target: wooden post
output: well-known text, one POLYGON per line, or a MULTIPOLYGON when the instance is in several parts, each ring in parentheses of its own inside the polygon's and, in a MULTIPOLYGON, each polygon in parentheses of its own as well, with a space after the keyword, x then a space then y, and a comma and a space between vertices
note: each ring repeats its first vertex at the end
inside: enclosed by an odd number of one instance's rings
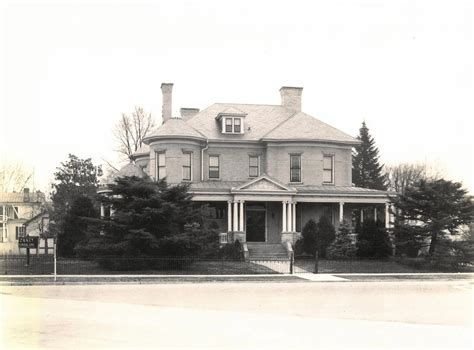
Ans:
POLYGON ((313 273, 317 274, 318 272, 318 265, 319 255, 318 248, 316 248, 315 255, 315 262, 314 271, 313 273))

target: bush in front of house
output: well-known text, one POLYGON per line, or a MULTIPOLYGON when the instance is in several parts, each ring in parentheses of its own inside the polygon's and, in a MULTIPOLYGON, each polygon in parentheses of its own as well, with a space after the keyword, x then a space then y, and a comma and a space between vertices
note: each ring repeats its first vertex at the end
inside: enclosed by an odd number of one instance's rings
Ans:
POLYGON ((238 261, 243 260, 243 247, 239 240, 237 240, 232 244, 226 244, 221 247, 218 253, 219 259, 225 260, 229 260, 238 261))
POLYGON ((326 250, 329 245, 335 238, 335 229, 330 220, 326 216, 322 216, 318 222, 318 223, 311 219, 307 222, 302 231, 303 241, 303 252, 309 254, 314 255, 317 249, 318 250, 319 256, 324 258, 326 255, 326 250))
POLYGON ((387 231, 384 227, 372 220, 366 220, 363 224, 358 234, 357 251, 357 256, 365 258, 383 258, 391 256, 393 252, 391 241, 387 231))
POLYGON ((346 221, 340 224, 335 240, 327 247, 326 254, 329 259, 343 259, 352 258, 357 255, 357 248, 350 236, 351 232, 350 226, 346 221))
POLYGON ((303 228, 302 232, 303 246, 303 252, 309 254, 314 255, 317 248, 317 241, 316 237, 318 228, 316 223, 314 220, 310 219, 305 225, 303 228))

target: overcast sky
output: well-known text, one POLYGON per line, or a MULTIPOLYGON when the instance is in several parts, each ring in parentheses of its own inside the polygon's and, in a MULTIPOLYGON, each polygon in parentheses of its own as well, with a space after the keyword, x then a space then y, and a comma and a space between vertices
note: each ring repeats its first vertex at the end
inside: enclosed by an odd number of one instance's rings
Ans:
POLYGON ((70 152, 82 157, 91 157, 99 164, 103 158, 116 162, 112 131, 122 112, 131 112, 136 104, 151 112, 161 124, 161 82, 174 82, 173 109, 176 115, 181 107, 204 108, 215 102, 280 104, 279 88, 284 85, 303 86, 303 111, 354 136, 365 119, 379 148, 383 163, 425 162, 436 167, 449 179, 460 181, 474 194, 473 148, 474 88, 473 1, 467 1, 225 1, 198 1, 112 2, 79 1, 35 2, 8 1, 1 3, 0 33, 0 133, 1 161, 17 160, 35 168, 38 187, 45 190, 56 167, 70 152))

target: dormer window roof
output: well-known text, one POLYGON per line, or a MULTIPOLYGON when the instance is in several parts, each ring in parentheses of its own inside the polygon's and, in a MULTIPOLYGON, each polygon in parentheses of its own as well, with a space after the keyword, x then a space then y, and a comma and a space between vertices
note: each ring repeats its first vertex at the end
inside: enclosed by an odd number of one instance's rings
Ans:
POLYGON ((247 114, 235 108, 232 107, 220 112, 215 119, 221 122, 221 129, 223 134, 244 134, 244 119, 247 114))

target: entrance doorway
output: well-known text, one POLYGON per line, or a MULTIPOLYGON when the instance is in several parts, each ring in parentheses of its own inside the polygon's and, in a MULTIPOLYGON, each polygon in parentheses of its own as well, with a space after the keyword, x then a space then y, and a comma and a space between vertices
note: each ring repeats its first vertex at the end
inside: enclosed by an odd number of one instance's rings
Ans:
POLYGON ((247 203, 246 206, 246 240, 249 242, 266 242, 266 208, 264 203, 247 203))

